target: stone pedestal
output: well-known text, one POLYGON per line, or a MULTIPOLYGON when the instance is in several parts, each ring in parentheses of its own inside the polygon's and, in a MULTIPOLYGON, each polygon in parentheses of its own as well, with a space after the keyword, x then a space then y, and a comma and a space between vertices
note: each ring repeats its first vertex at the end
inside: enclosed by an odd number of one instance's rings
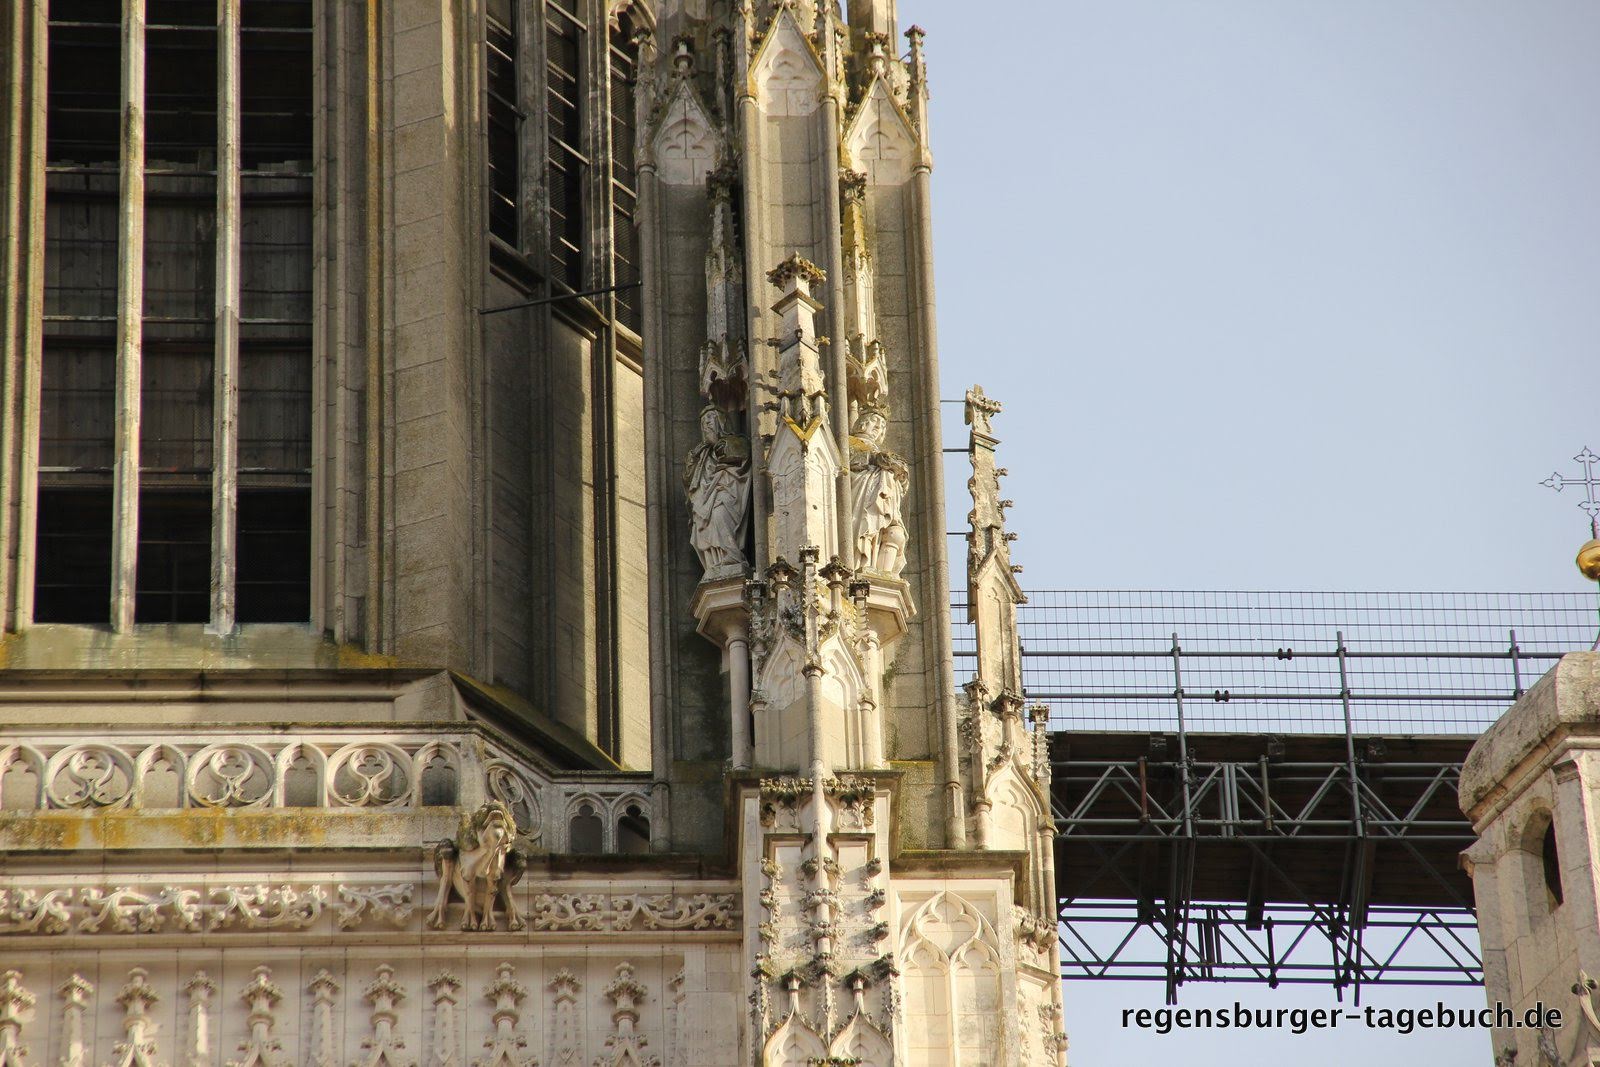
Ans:
POLYGON ((749 642, 749 613, 744 600, 745 579, 742 574, 705 579, 699 585, 691 602, 691 609, 697 622, 697 632, 723 649, 724 668, 729 680, 729 702, 731 757, 734 767, 742 768, 750 767, 753 755, 753 730, 750 718, 751 668, 749 642))

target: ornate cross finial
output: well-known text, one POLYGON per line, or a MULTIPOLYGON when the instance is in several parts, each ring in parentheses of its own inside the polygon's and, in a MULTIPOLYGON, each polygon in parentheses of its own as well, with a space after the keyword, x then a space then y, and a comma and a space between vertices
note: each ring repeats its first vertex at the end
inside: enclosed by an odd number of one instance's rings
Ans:
POLYGON ((1596 473, 1596 465, 1600 463, 1600 456, 1585 447, 1573 458, 1583 466, 1583 473, 1579 476, 1565 476, 1556 471, 1540 483, 1559 492, 1568 486, 1582 486, 1585 491, 1585 498, 1577 505, 1590 516, 1592 536, 1600 538, 1600 495, 1596 495, 1600 487, 1600 473, 1596 473))

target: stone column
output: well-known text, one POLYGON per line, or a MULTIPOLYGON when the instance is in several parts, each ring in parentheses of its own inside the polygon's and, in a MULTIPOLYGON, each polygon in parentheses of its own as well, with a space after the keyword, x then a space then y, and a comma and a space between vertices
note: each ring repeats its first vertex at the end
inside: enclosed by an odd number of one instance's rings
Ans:
POLYGON ((752 763, 753 749, 750 716, 750 659, 747 630, 742 621, 728 642, 731 727, 730 731, 732 759, 736 768, 748 768, 752 763))
POLYGON ((141 403, 145 134, 145 0, 123 0, 122 75, 119 210, 118 282, 113 497, 113 526, 110 619, 114 631, 126 632, 134 623, 138 532, 141 403))
POLYGON ((217 150, 217 218, 215 238, 215 316, 211 582, 211 628, 217 633, 229 634, 235 627, 235 604, 238 449, 237 445, 240 285, 239 0, 218 0, 217 150))

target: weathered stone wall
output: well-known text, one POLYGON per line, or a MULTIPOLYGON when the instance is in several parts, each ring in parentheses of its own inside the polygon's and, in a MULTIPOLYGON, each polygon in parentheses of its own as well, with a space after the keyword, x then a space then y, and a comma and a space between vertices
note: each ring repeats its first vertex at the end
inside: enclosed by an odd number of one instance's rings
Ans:
MULTIPOLYGON (((737 949, 700 936, 631 938, 588 934, 444 935, 421 947, 385 920, 395 909, 382 905, 350 930, 371 926, 388 931, 349 937, 275 933, 118 933, 72 934, 35 949, 18 946, 8 951, 0 1000, 19 989, 34 999, 21 1035, 38 1061, 76 1067, 124 1063, 117 1043, 129 1040, 131 1018, 141 1020, 145 1062, 197 1065, 225 1061, 333 1065, 415 1064, 454 1067, 475 1063, 520 1067, 531 1062, 611 1065, 656 1062, 684 1067, 732 1067, 738 1063, 737 949)), ((339 929, 331 910, 317 924, 339 929)))
POLYGON ((1492 1036, 1496 1056, 1513 1049, 1519 1061, 1587 1065, 1600 1053, 1600 1027, 1592 1017, 1600 1003, 1594 991, 1577 988, 1583 977, 1600 974, 1600 732, 1600 653, 1577 653, 1566 655, 1476 742, 1461 773, 1461 801, 1480 838, 1462 857, 1474 883, 1488 1003, 1504 1003, 1520 1014, 1538 1003, 1561 1010, 1565 1020, 1560 1030, 1496 1028, 1492 1036))

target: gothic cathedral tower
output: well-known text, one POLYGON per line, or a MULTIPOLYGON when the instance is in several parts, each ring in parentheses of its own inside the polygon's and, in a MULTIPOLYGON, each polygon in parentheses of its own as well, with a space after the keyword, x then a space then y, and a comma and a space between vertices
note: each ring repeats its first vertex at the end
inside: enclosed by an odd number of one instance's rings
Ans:
POLYGON ((974 388, 964 398, 972 469, 965 598, 978 669, 955 679, 933 283, 926 67, 921 29, 900 32, 889 0, 537 0, 22 0, 5 15, 5 345, 0 417, 0 1065, 154 1067, 656 1065, 1061 1065, 1064 1059, 1044 722, 1022 699, 1014 574, 995 459, 997 404, 974 388))

